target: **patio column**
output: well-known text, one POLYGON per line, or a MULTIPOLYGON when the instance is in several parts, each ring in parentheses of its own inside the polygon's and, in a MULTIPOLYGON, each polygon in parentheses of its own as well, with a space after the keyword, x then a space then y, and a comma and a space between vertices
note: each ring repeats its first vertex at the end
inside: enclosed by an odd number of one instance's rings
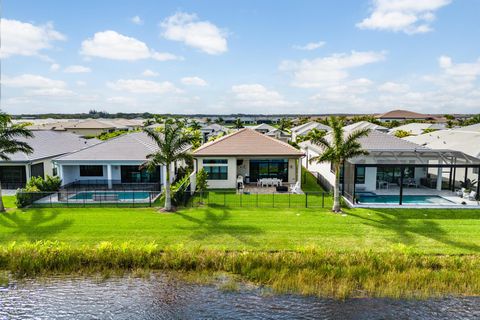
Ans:
POLYGON ((28 182, 30 180, 31 176, 31 166, 30 164, 26 164, 25 166, 26 174, 26 181, 28 182))
MULTIPOLYGON (((442 190, 442 185, 443 173, 443 169, 442 167, 438 167, 437 170, 437 178, 436 189, 440 191, 442 190)), ((442 164, 442 162, 440 159, 439 164, 442 164)))
POLYGON ((111 189, 112 189, 112 168, 111 164, 108 164, 107 167, 107 176, 108 188, 111 189))
POLYGON ((297 181, 301 187, 301 179, 302 173, 301 175, 302 163, 302 159, 300 158, 298 158, 297 173, 297 181))
POLYGON ((62 182, 62 186, 64 183, 64 179, 63 174, 64 176, 63 169, 63 165, 58 165, 57 163, 58 167, 58 175, 62 182))

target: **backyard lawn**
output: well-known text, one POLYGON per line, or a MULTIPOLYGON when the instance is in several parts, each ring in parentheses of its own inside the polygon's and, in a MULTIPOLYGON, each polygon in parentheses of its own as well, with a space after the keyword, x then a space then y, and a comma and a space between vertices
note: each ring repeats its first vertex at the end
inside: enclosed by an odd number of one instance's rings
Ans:
POLYGON ((217 207, 201 207, 181 210, 175 213, 158 213, 155 208, 72 208, 10 209, 6 213, 0 214, 0 246, 16 241, 59 240, 73 245, 94 244, 104 241, 116 243, 131 241, 138 243, 156 242, 161 247, 205 248, 235 250, 301 250, 314 247, 345 251, 368 249, 376 251, 386 251, 394 247, 405 246, 422 252, 435 254, 462 253, 480 253, 480 210, 400 209, 361 209, 347 210, 345 215, 331 214, 328 209, 227 208, 217 207))

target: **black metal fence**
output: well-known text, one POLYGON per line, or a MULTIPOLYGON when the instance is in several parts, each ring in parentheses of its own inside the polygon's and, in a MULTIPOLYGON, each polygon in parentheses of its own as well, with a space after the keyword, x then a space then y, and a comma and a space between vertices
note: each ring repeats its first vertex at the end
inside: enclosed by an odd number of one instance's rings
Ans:
POLYGON ((191 207, 208 206, 226 207, 237 208, 322 208, 331 207, 333 203, 332 193, 326 192, 306 192, 302 194, 286 193, 240 193, 225 191, 209 191, 205 192, 195 192, 188 201, 182 205, 191 207))
POLYGON ((18 192, 16 196, 17 198, 17 206, 35 208, 48 207, 52 208, 56 207, 60 208, 65 207, 150 207, 160 205, 158 201, 160 196, 160 191, 131 190, 129 191, 112 190, 104 191, 100 190, 78 191, 72 191, 62 190, 57 192, 18 192))

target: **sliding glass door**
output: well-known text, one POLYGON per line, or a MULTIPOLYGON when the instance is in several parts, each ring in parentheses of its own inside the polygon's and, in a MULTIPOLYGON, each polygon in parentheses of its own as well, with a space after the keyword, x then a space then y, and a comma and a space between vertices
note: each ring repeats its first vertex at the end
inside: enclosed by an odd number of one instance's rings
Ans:
POLYGON ((268 160, 250 160, 250 181, 255 182, 259 179, 266 178, 276 178, 280 179, 285 182, 289 181, 288 180, 288 159, 272 159, 268 160))

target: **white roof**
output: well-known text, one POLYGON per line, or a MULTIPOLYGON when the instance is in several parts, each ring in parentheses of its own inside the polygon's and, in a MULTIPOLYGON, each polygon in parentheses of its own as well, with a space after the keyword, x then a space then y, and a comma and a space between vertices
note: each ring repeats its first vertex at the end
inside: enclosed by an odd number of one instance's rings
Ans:
POLYGON ((383 132, 387 132, 388 128, 366 121, 361 121, 345 126, 344 129, 346 131, 352 131, 366 129, 374 130, 383 132))
POLYGON ((322 130, 326 131, 330 131, 331 129, 329 126, 319 123, 315 121, 311 121, 304 124, 291 128, 291 132, 296 134, 299 135, 305 134, 314 129, 322 130))
MULTIPOLYGON (((416 136, 410 136, 403 139, 434 149, 449 149, 459 151, 477 158, 480 158, 480 130, 475 131, 468 131, 477 128, 470 126, 471 128, 464 127, 460 129, 446 130, 441 130, 416 136)), ((480 129, 480 124, 478 127, 480 129)))
POLYGON ((437 129, 435 130, 445 129, 445 127, 443 124, 435 123, 434 124, 430 123, 411 123, 403 125, 390 129, 389 133, 393 133, 400 130, 406 131, 413 135, 418 135, 423 134, 423 130, 430 129, 437 129))

